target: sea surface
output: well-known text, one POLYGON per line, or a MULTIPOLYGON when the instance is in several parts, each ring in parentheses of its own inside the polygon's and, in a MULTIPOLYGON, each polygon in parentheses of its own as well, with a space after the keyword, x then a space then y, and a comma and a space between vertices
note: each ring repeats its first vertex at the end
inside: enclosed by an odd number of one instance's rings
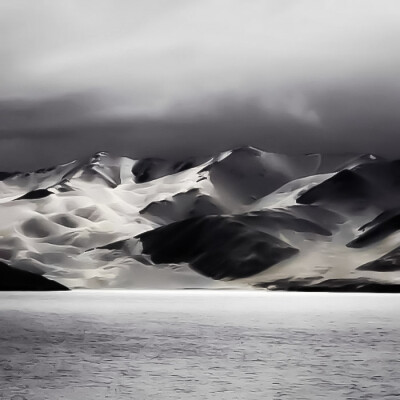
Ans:
POLYGON ((257 399, 400 399, 400 295, 371 294, 285 293, 257 291, 83 291, 51 293, 0 293, 0 399, 26 400, 159 399, 230 399, 252 400, 257 399))

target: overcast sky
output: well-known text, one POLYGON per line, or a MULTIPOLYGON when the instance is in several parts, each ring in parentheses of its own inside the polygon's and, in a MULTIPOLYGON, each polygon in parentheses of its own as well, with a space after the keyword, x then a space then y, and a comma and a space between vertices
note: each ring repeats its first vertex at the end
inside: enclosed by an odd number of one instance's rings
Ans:
POLYGON ((0 170, 27 169, 65 161, 103 150, 135 157, 156 156, 177 158, 208 153, 247 144, 281 152, 371 152, 400 158, 400 2, 396 0, 155 0, 0 0, 0 170))

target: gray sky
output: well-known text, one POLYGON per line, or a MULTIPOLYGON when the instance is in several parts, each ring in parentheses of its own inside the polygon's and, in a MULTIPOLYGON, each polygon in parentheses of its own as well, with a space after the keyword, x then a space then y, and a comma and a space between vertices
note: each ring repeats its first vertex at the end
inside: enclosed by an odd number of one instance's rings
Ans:
POLYGON ((149 156, 176 157, 210 153, 244 144, 255 145, 273 151, 292 152, 373 152, 400 158, 400 51, 400 5, 398 0, 200 0, 67 0, 0 0, 0 169, 28 169, 65 161, 101 150, 138 157, 149 156))

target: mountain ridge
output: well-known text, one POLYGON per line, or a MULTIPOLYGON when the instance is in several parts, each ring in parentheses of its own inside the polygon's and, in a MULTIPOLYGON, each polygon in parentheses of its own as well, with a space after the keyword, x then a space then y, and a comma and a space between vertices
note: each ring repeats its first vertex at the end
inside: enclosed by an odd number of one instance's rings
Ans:
MULTIPOLYGON (((25 271, 43 271, 44 276, 71 288, 107 288, 218 287, 231 284, 249 288, 262 286, 266 282, 296 281, 296 289, 305 284, 303 279, 313 277, 306 285, 325 290, 341 291, 336 286, 342 282, 344 288, 358 288, 349 281, 362 280, 391 285, 400 284, 397 267, 389 266, 382 269, 361 267, 388 254, 390 265, 400 263, 398 252, 394 251, 400 244, 395 208, 400 196, 400 163, 370 154, 332 157, 321 154, 295 155, 272 153, 248 146, 223 152, 208 158, 187 158, 182 161, 155 159, 134 160, 99 151, 86 159, 28 173, 11 173, 0 181, 0 215, 2 223, 0 234, 0 261, 25 271)), ((379 287, 368 284, 361 286, 373 289, 379 287)))

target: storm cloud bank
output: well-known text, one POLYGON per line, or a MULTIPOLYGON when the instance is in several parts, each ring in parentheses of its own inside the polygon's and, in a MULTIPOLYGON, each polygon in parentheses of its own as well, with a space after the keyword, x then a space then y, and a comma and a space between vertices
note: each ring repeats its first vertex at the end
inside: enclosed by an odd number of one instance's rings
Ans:
POLYGON ((128 2, 104 0, 68 1, 23 1, 0 0, 0 169, 29 169, 85 156, 101 149, 133 157, 157 156, 178 158, 183 156, 206 154, 246 144, 280 152, 371 152, 393 157, 400 157, 399 145, 400 55, 397 48, 400 37, 400 7, 396 0, 314 1, 307 0, 263 1, 175 1, 157 0, 128 2))

